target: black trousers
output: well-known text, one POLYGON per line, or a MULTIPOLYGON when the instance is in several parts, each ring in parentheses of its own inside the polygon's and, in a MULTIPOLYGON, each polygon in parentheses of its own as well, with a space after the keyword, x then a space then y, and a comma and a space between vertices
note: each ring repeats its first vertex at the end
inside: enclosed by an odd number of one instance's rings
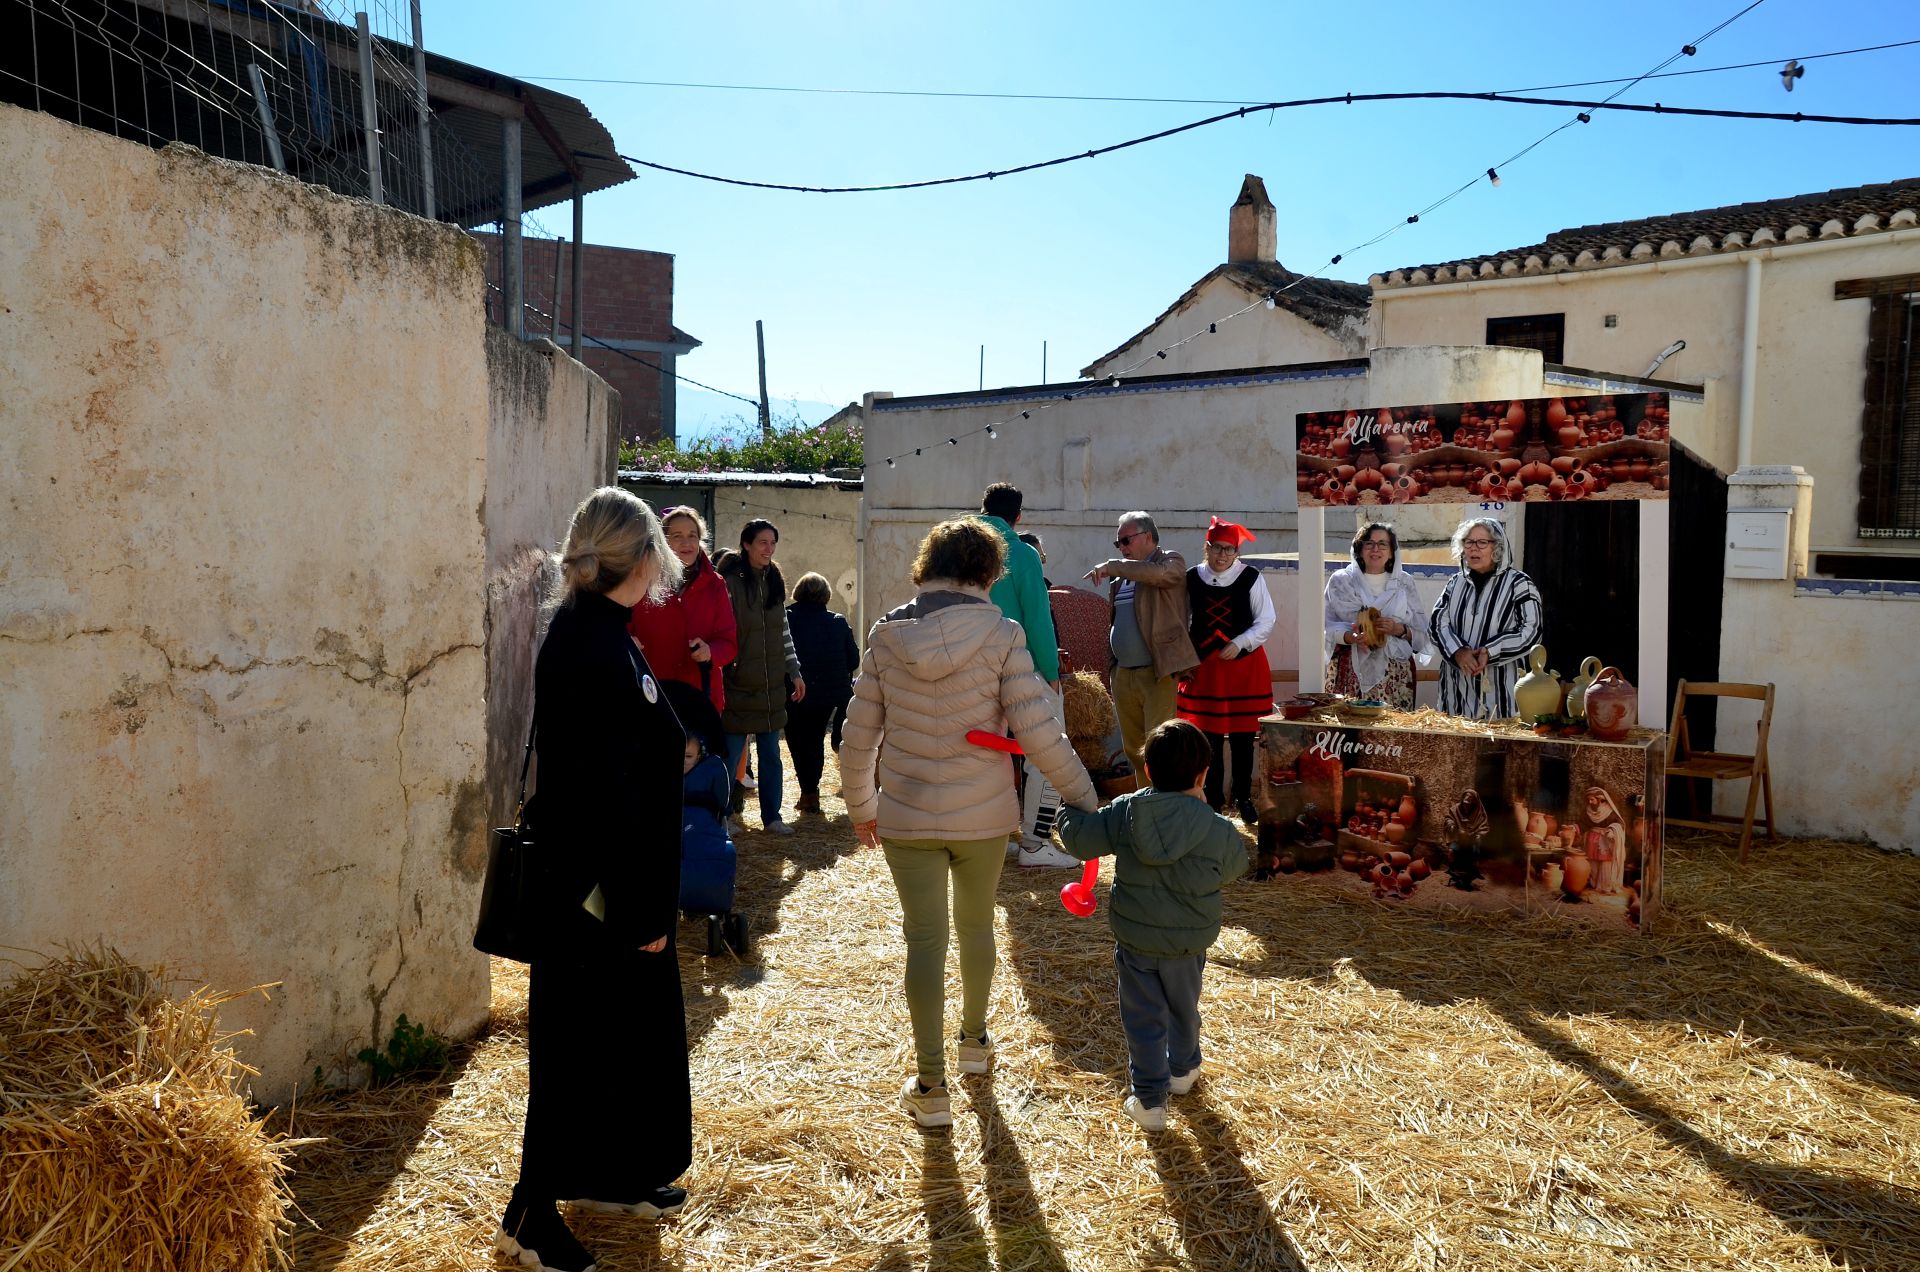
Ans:
POLYGON ((1235 800, 1250 799, 1254 733, 1247 732, 1228 734, 1206 734, 1212 749, 1212 756, 1205 784, 1205 792, 1208 802, 1216 811, 1224 807, 1223 782, 1227 760, 1225 753, 1228 744, 1232 743, 1232 789, 1235 800))
POLYGON ((784 732, 801 794, 817 796, 824 767, 825 747, 830 734, 832 748, 837 753, 842 741, 842 732, 848 698, 818 700, 810 694, 803 702, 788 704, 788 717, 784 732))

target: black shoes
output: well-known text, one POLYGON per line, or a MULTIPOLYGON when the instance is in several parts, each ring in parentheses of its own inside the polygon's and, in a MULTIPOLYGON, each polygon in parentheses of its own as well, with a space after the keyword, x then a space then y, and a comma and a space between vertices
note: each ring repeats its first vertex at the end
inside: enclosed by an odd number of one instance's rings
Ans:
POLYGON ((664 1186, 652 1190, 632 1203, 617 1203, 588 1199, 575 1199, 568 1203, 575 1209, 590 1213, 628 1216, 644 1218, 658 1218, 676 1213, 686 1205, 687 1190, 673 1186, 664 1186))
POLYGON ((1258 820, 1257 812, 1249 798, 1242 798, 1237 801, 1236 810, 1243 824, 1250 826, 1256 825, 1258 820))
POLYGON ((552 1204, 527 1205, 516 1199, 510 1201, 494 1242, 497 1251, 515 1258, 523 1267, 540 1272, 595 1272, 597 1266, 593 1257, 575 1238, 552 1204))

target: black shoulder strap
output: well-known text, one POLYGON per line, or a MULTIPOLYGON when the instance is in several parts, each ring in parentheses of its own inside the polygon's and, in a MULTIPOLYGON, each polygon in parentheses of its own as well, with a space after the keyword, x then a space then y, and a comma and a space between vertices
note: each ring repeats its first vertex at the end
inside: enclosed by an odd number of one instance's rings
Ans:
POLYGON ((515 825, 524 827, 524 811, 526 799, 526 785, 536 734, 538 705, 536 696, 533 719, 530 720, 528 737, 523 755, 523 762, 519 780, 515 809, 515 825))

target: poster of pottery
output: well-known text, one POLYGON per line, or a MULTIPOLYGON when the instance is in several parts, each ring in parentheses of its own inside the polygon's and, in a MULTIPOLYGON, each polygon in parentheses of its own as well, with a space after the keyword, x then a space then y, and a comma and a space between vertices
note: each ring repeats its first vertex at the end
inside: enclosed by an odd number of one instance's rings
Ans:
POLYGON ((1451 730, 1264 718, 1255 782, 1259 811, 1259 873, 1280 885, 1310 880, 1409 908, 1547 914, 1601 929, 1644 932, 1656 919, 1659 907, 1663 733, 1638 729, 1624 742, 1534 737, 1516 732, 1451 730))
POLYGON ((1666 499, 1669 480, 1669 402, 1667 393, 1653 392, 1377 407, 1354 411, 1312 412, 1296 415, 1298 506, 1666 499))

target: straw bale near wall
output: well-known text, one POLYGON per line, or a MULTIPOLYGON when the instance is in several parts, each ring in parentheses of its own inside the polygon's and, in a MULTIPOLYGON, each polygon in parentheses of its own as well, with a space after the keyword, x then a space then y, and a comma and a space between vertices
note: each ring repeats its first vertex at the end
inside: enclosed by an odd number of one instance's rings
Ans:
POLYGON ((231 998, 202 989, 177 1002, 167 995, 158 972, 135 966, 109 950, 69 954, 26 972, 0 990, 0 1216, 0 1266, 23 1272, 100 1268, 178 1272, 249 1272, 285 1266, 282 1244, 290 1199, 283 1178, 292 1141, 266 1135, 239 1089, 247 1070, 218 1028, 217 1007, 231 998))

